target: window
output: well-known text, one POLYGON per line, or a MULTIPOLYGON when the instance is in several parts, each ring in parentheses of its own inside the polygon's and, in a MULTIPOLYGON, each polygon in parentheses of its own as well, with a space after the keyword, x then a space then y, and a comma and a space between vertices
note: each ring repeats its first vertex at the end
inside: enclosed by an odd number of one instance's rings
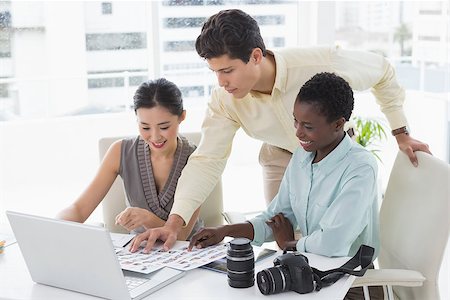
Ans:
POLYGON ((0 14, 0 58, 5 57, 11 57, 11 37, 10 32, 11 28, 11 15, 9 11, 1 11, 0 14))
POLYGON ((7 98, 9 95, 8 88, 8 84, 0 84, 0 98, 7 98))
POLYGON ((129 85, 132 86, 138 86, 142 83, 148 80, 148 77, 146 76, 131 76, 129 79, 129 85))
POLYGON ((201 27, 205 21, 207 19, 205 18, 166 18, 163 20, 163 24, 164 28, 184 28, 197 27, 201 27))
POLYGON ((272 43, 273 47, 277 48, 281 47, 284 47, 285 45, 285 38, 283 37, 276 37, 272 39, 272 43))
POLYGON ((345 48, 366 50, 381 54, 389 58, 396 68, 397 77, 402 85, 412 90, 437 91, 448 91, 448 84, 443 80, 437 80, 428 83, 422 78, 431 73, 426 69, 434 65, 432 72, 438 72, 442 78, 448 78, 447 71, 449 63, 448 58, 449 43, 445 39, 445 13, 448 21, 448 6, 439 1, 415 2, 381 2, 371 1, 359 2, 355 1, 345 2, 338 1, 336 5, 336 29, 335 33, 336 43, 345 48))
MULTIPOLYGON (((427 1, 425 2, 421 2, 418 8, 420 16, 421 15, 439 15, 443 13, 445 8, 445 7, 442 2, 438 1, 427 1)), ((447 7, 448 9, 448 5, 447 3, 447 7)))
POLYGON ((441 13, 441 11, 439 10, 421 10, 418 12, 422 15, 440 15, 441 13))
POLYGON ((440 37, 438 36, 426 36, 420 35, 418 38, 418 40, 423 41, 440 41, 440 37))
POLYGON ((285 17, 281 15, 274 15, 272 16, 254 16, 254 18, 260 26, 269 25, 284 25, 285 23, 285 17))
POLYGON ((208 4, 207 3, 208 1, 210 5, 218 5, 224 1, 214 1, 194 0, 166 0, 162 2, 164 6, 196 6, 208 4))
POLYGON ((204 96, 204 90, 203 86, 189 86, 187 87, 179 87, 181 92, 182 92, 183 97, 188 98, 195 97, 199 97, 204 96))
POLYGON ((8 30, 4 30, 0 29, 0 58, 6 58, 11 57, 11 43, 10 34, 8 30))
POLYGON ((181 63, 179 64, 166 64, 163 66, 163 70, 166 71, 187 70, 198 69, 206 68, 206 64, 204 63, 181 63))
POLYGON ((108 78, 88 78, 88 88, 91 89, 105 88, 120 87, 124 87, 127 80, 129 86, 138 86, 143 82, 148 80, 148 76, 136 75, 132 75, 138 73, 145 73, 145 70, 128 70, 124 71, 104 72, 97 73, 99 72, 93 72, 89 75, 98 76, 104 76, 108 78), (120 77, 108 77, 112 74, 120 74, 120 77))
POLYGON ((4 28, 11 27, 11 15, 9 11, 0 11, 0 28, 4 28))
POLYGON ((112 33, 90 34, 86 34, 86 51, 111 50, 139 49, 146 49, 146 33, 140 32, 135 32, 133 33, 112 33))
POLYGON ((195 42, 193 41, 170 41, 164 43, 164 51, 172 52, 189 51, 193 51, 195 47, 195 42))
POLYGON ((123 87, 124 85, 124 79, 119 77, 115 77, 117 78, 112 78, 92 79, 88 79, 88 88, 92 89, 95 88, 100 88, 119 87, 123 87))
POLYGON ((102 2, 101 4, 102 14, 104 15, 108 15, 112 14, 112 3, 110 2, 102 2))
MULTIPOLYGON (((46 43, 61 45, 62 33, 57 40, 50 40, 54 35, 46 34, 65 30, 70 32, 72 38, 66 41, 72 45, 55 52, 71 58, 60 58, 61 64, 55 63, 62 70, 60 76, 72 78, 78 76, 77 82, 79 95, 72 94, 63 102, 50 98, 58 94, 48 90, 43 82, 23 83, 17 84, 0 80, 0 84, 8 86, 10 97, 17 105, 20 118, 28 118, 60 115, 66 102, 68 112, 71 106, 80 106, 107 101, 123 105, 132 94, 134 87, 147 78, 148 73, 167 78, 186 88, 192 86, 194 91, 203 86, 203 94, 205 104, 209 95, 207 87, 216 84, 216 78, 208 69, 205 61, 199 58, 195 50, 195 40, 205 20, 220 9, 229 8, 240 8, 254 15, 259 24, 268 48, 278 48, 295 44, 297 37, 297 30, 286 30, 289 25, 297 23, 298 1, 255 1, 173 0, 157 2, 128 2, 114 1, 92 2, 76 1, 70 2, 73 7, 61 7, 52 2, 37 1, 25 6, 19 2, 0 2, 0 23, 7 30, 0 30, 0 59, 7 58, 1 61, 0 78, 39 78, 44 73, 36 71, 45 68, 54 55, 46 55, 46 43), (46 22, 44 13, 47 8, 57 11, 67 22, 68 27, 46 22), (32 41, 36 50, 28 54, 23 51, 15 51, 11 49, 11 41, 21 47, 16 49, 33 49, 25 45, 32 41), (28 61, 34 62, 26 68, 19 67, 18 63, 28 61), (276 13, 272 13, 273 3, 277 3, 276 13), (186 10, 180 15, 180 6, 186 6, 186 10), (128 78, 118 73, 129 71, 128 78), (24 100, 24 96, 34 100, 29 103, 24 100), (13 24, 12 17, 10 11, 16 14, 13 24), (87 99, 81 102, 76 104, 77 99, 87 99), (42 107, 34 110, 33 105, 42 107), (20 56, 11 59, 15 54, 20 56), (195 7, 202 6, 201 10, 195 7), (110 15, 106 18, 101 16, 110 15)), ((47 83, 52 86, 59 83, 47 83)), ((195 95, 190 91, 187 95, 195 95)))

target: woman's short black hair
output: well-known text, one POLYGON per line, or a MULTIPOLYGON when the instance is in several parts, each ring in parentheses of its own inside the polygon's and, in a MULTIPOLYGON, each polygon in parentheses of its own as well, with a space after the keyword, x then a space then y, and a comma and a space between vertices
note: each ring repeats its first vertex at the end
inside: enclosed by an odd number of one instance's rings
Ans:
POLYGON ((148 108, 152 108, 156 106, 160 106, 166 108, 170 113, 174 115, 181 116, 183 112, 183 105, 182 94, 178 87, 173 83, 163 78, 152 80, 144 82, 138 87, 133 98, 134 100, 134 107, 135 113, 140 107, 148 108))
POLYGON ((207 59, 216 58, 226 54, 232 59, 239 59, 248 64, 252 50, 256 48, 260 48, 264 56, 266 55, 266 49, 256 20, 246 13, 238 9, 229 9, 223 10, 209 18, 202 27, 201 33, 196 40, 195 46, 196 50, 200 57, 207 59))
POLYGON ((314 105, 322 115, 326 116, 328 122, 332 122, 342 117, 347 121, 349 120, 354 106, 353 92, 347 81, 340 77, 332 73, 323 72, 315 75, 302 86, 296 98, 296 102, 305 102, 314 105))

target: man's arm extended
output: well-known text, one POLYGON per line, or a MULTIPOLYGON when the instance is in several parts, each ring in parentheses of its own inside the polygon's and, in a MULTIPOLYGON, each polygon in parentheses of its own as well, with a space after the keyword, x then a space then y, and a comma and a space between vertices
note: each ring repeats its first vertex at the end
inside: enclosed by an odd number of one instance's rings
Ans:
POLYGON ((201 205, 210 194, 220 179, 231 151, 232 142, 235 134, 240 125, 229 116, 221 104, 217 96, 217 93, 213 93, 212 99, 209 105, 208 110, 202 125, 202 138, 199 146, 190 157, 178 181, 171 213, 168 219, 163 227, 150 229, 135 239, 137 248, 142 241, 148 239, 146 249, 151 249, 157 240, 161 240, 165 242, 164 247, 167 250, 173 246, 181 230, 189 221, 192 215, 201 205))
MULTIPOLYGON (((393 66, 383 57, 374 53, 359 51, 343 50, 338 47, 331 50, 331 63, 337 74, 343 76, 350 84, 354 90, 365 90, 370 89, 376 98, 381 110, 387 118, 391 128, 395 132, 398 128, 408 127, 408 123, 403 109, 403 105, 405 97, 405 91, 398 83, 393 66)), ((411 137, 409 134, 402 133, 395 136, 400 150, 407 154, 411 162, 414 166, 418 166, 418 161, 414 151, 422 151, 431 154, 428 145, 411 137)))

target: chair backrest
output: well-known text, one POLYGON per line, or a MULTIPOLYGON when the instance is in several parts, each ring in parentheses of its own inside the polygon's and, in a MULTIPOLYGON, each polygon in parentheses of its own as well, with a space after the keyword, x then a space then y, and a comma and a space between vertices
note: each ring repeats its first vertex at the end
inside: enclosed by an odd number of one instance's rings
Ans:
MULTIPOLYGON (((103 217, 105 226, 109 231, 123 233, 127 232, 124 228, 115 224, 115 216, 126 208, 126 204, 124 187, 122 179, 118 176, 102 202, 103 217)), ((223 207, 222 184, 220 179, 218 183, 209 196, 201 206, 200 217, 204 222, 206 226, 217 226, 223 224, 223 219, 222 215, 223 207)), ((120 139, 126 138, 123 136, 117 136, 115 137, 107 137, 99 139, 99 153, 100 159, 101 161, 112 143, 120 139)), ((194 144, 198 145, 201 137, 201 132, 195 132, 191 133, 180 133, 194 144)))
POLYGON ((422 287, 407 288, 403 287, 394 287, 394 293, 401 299, 439 299, 438 276, 449 234, 450 221, 449 214, 449 205, 450 165, 424 152, 416 152, 420 164, 416 169, 405 154, 400 151, 393 166, 380 212, 380 247, 379 262, 380 268, 401 269, 407 269, 419 271, 427 278, 422 287))

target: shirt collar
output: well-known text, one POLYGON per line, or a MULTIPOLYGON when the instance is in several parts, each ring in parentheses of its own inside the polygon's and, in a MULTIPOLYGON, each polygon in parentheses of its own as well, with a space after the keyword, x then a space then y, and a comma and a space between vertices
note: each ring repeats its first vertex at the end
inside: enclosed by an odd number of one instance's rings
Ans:
MULTIPOLYGON (((333 151, 332 151, 324 158, 320 162, 316 163, 316 168, 322 172, 328 173, 332 171, 341 160, 346 156, 347 156, 349 151, 351 150, 353 141, 346 133, 343 139, 333 151)), ((315 152, 307 152, 302 149, 304 153, 301 158, 300 161, 301 166, 304 167, 311 164, 315 156, 315 152)))
POLYGON ((283 93, 286 91, 287 77, 287 66, 286 62, 282 56, 278 53, 267 49, 267 53, 273 55, 275 60, 276 66, 276 72, 275 81, 274 85, 273 90, 277 89, 281 92, 283 93))

